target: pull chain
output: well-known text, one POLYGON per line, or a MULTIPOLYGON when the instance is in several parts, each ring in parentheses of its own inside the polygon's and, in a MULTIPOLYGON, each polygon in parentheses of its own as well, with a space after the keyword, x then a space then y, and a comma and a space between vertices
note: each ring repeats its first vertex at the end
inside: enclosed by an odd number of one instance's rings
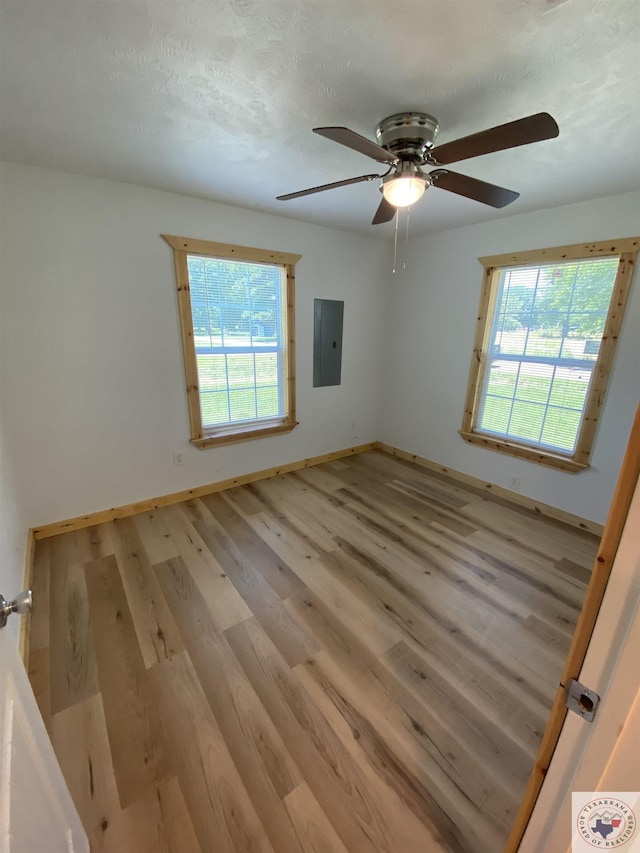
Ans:
POLYGON ((402 269, 406 271, 406 260, 408 244, 409 226, 410 210, 410 206, 403 208, 399 208, 396 215, 395 220, 394 249, 392 274, 395 275, 397 270, 397 255, 398 243, 399 221, 403 210, 406 210, 405 231, 405 242, 402 269))
POLYGON ((399 211, 395 218, 395 225, 394 248, 393 267, 392 274, 395 275, 396 273, 397 245, 398 239, 398 226, 400 215, 399 211))
POLYGON ((406 261, 408 242, 409 226, 410 206, 406 208, 406 221, 405 240, 405 244, 403 264, 403 270, 406 270, 406 261))

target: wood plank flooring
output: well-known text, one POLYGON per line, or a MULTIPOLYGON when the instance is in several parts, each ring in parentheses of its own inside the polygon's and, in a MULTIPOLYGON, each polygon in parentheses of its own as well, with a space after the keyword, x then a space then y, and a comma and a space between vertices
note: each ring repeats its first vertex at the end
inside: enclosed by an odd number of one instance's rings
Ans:
POLYGON ((94 853, 427 853, 441 850, 495 853, 503 847, 533 764, 597 548, 595 538, 482 494, 381 452, 370 452, 37 543, 30 676, 43 716, 94 853))

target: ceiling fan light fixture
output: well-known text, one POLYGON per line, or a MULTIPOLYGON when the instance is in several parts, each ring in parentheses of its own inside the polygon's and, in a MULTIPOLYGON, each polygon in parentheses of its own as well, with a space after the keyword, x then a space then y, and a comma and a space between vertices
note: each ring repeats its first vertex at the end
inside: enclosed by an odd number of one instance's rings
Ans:
POLYGON ((384 198, 391 204, 396 207, 409 207, 420 199, 425 192, 428 182, 424 176, 404 176, 394 177, 387 181, 383 182, 382 190, 384 198))
POLYGON ((441 168, 458 161, 555 138, 559 135, 559 128, 552 116, 543 112, 485 130, 434 147, 439 125, 434 117, 422 112, 406 112, 392 115, 380 122, 376 129, 377 144, 346 127, 338 126, 313 128, 315 133, 389 166, 385 175, 369 174, 337 181, 278 196, 278 200, 286 201, 348 185, 380 179, 379 189, 383 196, 372 220, 373 225, 389 222, 395 217, 397 208, 408 208, 418 201, 428 187, 434 185, 441 189, 498 209, 514 202, 520 196, 517 192, 441 168), (428 173, 422 171, 422 167, 437 167, 428 173))

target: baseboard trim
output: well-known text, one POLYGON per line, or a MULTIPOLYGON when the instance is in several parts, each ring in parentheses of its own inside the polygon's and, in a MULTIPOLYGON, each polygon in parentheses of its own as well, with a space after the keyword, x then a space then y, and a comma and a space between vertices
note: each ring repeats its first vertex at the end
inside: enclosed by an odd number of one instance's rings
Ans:
POLYGON ((410 461, 429 470, 445 475, 451 479, 493 495, 512 503, 534 511, 538 514, 601 537, 604 527, 602 525, 518 493, 464 473, 450 467, 444 466, 425 458, 382 442, 374 442, 374 448, 406 461, 410 461))
MULTIPOLYGON (((264 479, 375 449, 413 463, 516 505, 532 510, 536 513, 598 536, 602 536, 603 526, 597 523, 483 480, 380 441, 376 441, 292 462, 240 476, 169 494, 36 527, 29 531, 25 573, 25 589, 29 588, 33 570, 33 554, 35 541, 155 509, 264 479)), ((23 627, 29 620, 23 619, 23 627)), ((21 651, 23 641, 21 628, 21 651)))
MULTIPOLYGON (((28 530, 27 535, 25 558, 25 565, 22 590, 28 590, 32 588, 34 571, 35 545, 35 538, 33 530, 28 530)), ((29 666, 31 614, 28 614, 21 617, 19 633, 19 653, 27 671, 29 666)))
POLYGON ((230 488, 258 481, 374 449, 375 442, 368 443, 284 464, 252 473, 157 497, 48 524, 33 528, 30 532, 35 540, 47 538, 106 522, 131 516, 137 513, 144 512, 221 491, 230 488))

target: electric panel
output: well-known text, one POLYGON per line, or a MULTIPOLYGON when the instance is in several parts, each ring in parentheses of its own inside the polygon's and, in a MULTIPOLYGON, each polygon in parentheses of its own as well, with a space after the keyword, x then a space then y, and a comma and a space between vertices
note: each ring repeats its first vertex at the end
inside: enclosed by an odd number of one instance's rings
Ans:
POLYGON ((336 300, 314 299, 314 358, 313 383, 314 387, 341 385, 341 371, 343 324, 344 302, 336 300))

